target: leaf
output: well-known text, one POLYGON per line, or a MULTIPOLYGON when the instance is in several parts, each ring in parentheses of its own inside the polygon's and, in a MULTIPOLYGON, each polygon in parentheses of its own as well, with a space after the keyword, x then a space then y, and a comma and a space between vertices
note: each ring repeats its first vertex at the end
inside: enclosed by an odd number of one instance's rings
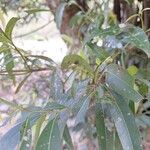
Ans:
POLYGON ((133 85, 134 81, 132 77, 133 76, 131 76, 124 70, 119 70, 117 66, 118 65, 112 64, 111 64, 107 67, 106 74, 106 82, 110 87, 112 89, 117 93, 124 97, 126 99, 131 100, 135 102, 138 102, 143 99, 143 96, 133 89, 133 85))
POLYGON ((32 73, 29 74, 26 76, 25 77, 19 84, 15 91, 15 93, 18 93, 19 91, 22 87, 28 78, 31 74, 32 73))
POLYGON ((51 84, 50 82, 51 86, 51 89, 50 87, 51 92, 50 90, 51 96, 53 99, 53 100, 57 100, 61 98, 63 94, 63 86, 62 81, 59 75, 59 72, 56 68, 53 72, 53 73, 51 77, 51 84))
POLYGON ((113 26, 109 27, 105 29, 96 29, 94 30, 86 36, 85 41, 85 43, 89 42, 95 37, 106 37, 108 35, 116 35, 120 33, 121 33, 122 29, 121 31, 121 27, 120 29, 119 26, 113 26))
POLYGON ((0 28, 0 42, 5 43, 9 43, 10 41, 5 35, 4 31, 0 28))
POLYGON ((77 124, 85 121, 86 112, 87 112, 89 106, 90 100, 89 96, 87 97, 88 96, 83 97, 82 102, 83 100, 83 102, 80 109, 79 110, 76 116, 75 121, 76 126, 77 124))
POLYGON ((14 63, 14 59, 10 49, 8 49, 4 51, 4 63, 6 67, 6 71, 7 71, 9 76, 14 82, 15 84, 15 77, 13 73, 14 63))
POLYGON ((18 124, 13 127, 3 136, 2 137, 1 139, 0 137, 0 150, 14 150, 19 141, 19 136, 20 130, 22 126, 22 123, 20 123, 18 124))
POLYGON ((20 131, 20 141, 18 149, 21 150, 26 150, 31 148, 31 141, 32 133, 30 124, 30 120, 28 117, 22 126, 21 130, 20 131))
POLYGON ((61 27, 62 21, 64 13, 65 8, 67 5, 67 3, 63 2, 57 7, 55 17, 56 24, 59 30, 61 27))
POLYGON ((12 18, 11 18, 7 24, 5 29, 5 33, 10 41, 11 39, 12 41, 12 32, 14 27, 16 23, 19 19, 18 17, 14 17, 12 18))
POLYGON ((62 144, 60 136, 60 132, 58 126, 57 118, 54 119, 50 121, 49 122, 43 130, 39 138, 36 146, 36 150, 61 150, 62 148, 62 144))
POLYGON ((59 109, 57 110, 59 110, 67 108, 65 106, 58 103, 54 101, 55 102, 48 102, 44 108, 44 110, 50 111, 55 110, 59 109))
MULTIPOLYGON (((24 123, 25 119, 26 118, 31 114, 26 114, 28 115, 24 118, 23 116, 23 120, 19 123, 13 127, 5 134, 0 138, 0 150, 14 150, 19 142, 21 127, 22 129, 22 124, 24 123)), ((40 114, 34 113, 36 114, 34 114, 30 117, 30 121, 32 127, 33 126, 39 117, 40 114)))
POLYGON ((107 57, 109 57, 108 51, 107 53, 103 48, 99 47, 96 45, 92 43, 87 43, 87 44, 92 51, 92 54, 89 56, 94 55, 95 55, 95 57, 100 59, 100 61, 104 61, 107 57))
POLYGON ((132 26, 129 26, 124 28, 125 32, 124 38, 123 40, 127 42, 132 44, 134 46, 144 51, 148 56, 149 58, 150 56, 150 43, 148 37, 145 33, 141 28, 132 26))
POLYGON ((27 10, 24 12, 27 12, 29 14, 33 14, 38 12, 42 12, 45 11, 43 12, 47 11, 46 12, 51 10, 45 9, 36 8, 34 9, 27 10))
POLYGON ((125 150, 141 150, 141 141, 139 132, 135 122, 135 119, 127 104, 125 100, 122 96, 119 95, 114 92, 112 92, 113 95, 116 101, 116 105, 111 105, 107 104, 107 106, 108 106, 106 111, 108 112, 109 110, 109 114, 114 121, 117 131, 119 137, 123 148, 125 150))
POLYGON ((69 130, 66 124, 63 135, 63 137, 67 145, 68 149, 69 150, 73 150, 73 145, 72 140, 70 135, 69 130))
POLYGON ((96 110, 96 130, 98 138, 99 146, 99 148, 103 150, 107 150, 107 140, 106 129, 104 119, 104 115, 100 110, 96 110))
POLYGON ((86 60, 84 60, 81 56, 74 54, 70 55, 65 56, 63 60, 61 65, 62 69, 69 69, 69 67, 72 67, 70 66, 75 65, 82 68, 84 72, 85 71, 89 73, 89 75, 93 76, 93 71, 89 64, 88 64, 86 60))
POLYGON ((35 129, 34 140, 35 146, 37 143, 37 141, 41 131, 42 125, 45 120, 46 116, 44 113, 43 115, 41 115, 39 119, 37 121, 35 125, 35 129))
POLYGON ((35 58, 44 60, 50 63, 51 64, 55 64, 55 62, 50 58, 45 56, 39 55, 30 55, 26 57, 34 57, 35 58))

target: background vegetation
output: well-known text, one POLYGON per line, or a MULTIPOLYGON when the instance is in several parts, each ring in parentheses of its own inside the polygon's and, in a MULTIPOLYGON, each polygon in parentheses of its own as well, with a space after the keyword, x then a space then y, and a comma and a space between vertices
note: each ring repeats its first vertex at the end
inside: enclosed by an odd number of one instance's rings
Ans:
POLYGON ((93 0, 57 0, 13 1, 5 0, 0 2, 0 18, 3 25, 0 29, 0 44, 1 64, 0 68, 1 80, 1 88, 8 90, 15 87, 15 93, 20 95, 19 100, 11 101, 2 97, 0 99, 1 105, 7 107, 7 116, 2 121, 1 127, 13 121, 14 126, 0 138, 0 150, 27 149, 44 150, 79 149, 74 137, 74 133, 80 132, 80 140, 87 140, 85 149, 117 150, 133 150, 150 149, 149 144, 146 140, 150 124, 150 58, 150 44, 149 40, 150 32, 150 3, 146 0, 133 1, 131 0, 116 0, 112 1, 108 0, 103 1, 93 0), (14 42, 12 31, 17 22, 21 20, 20 24, 29 24, 32 20, 36 18, 39 12, 46 12, 51 12, 54 16, 57 27, 62 35, 62 39, 66 42, 69 50, 69 55, 65 56, 61 64, 56 64, 51 58, 41 55, 34 55, 18 47, 14 42), (18 17, 11 18, 5 26, 3 15, 10 11, 17 11, 18 17), (25 93, 21 92, 22 87, 26 87, 25 93), (37 81, 33 75, 38 73, 37 81), (28 88, 34 85, 30 83, 35 83, 35 88, 28 88), (26 93, 25 98, 22 94, 26 93), (23 11, 24 15, 20 15, 23 11))

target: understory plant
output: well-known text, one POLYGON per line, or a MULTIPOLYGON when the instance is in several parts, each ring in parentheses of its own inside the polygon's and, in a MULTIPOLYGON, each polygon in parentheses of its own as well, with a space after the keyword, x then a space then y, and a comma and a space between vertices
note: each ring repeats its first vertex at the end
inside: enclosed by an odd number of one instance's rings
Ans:
MULTIPOLYGON (((5 134, 0 139, 0 150, 11 150, 15 149, 24 150, 32 149, 39 150, 62 150, 64 145, 69 149, 73 150, 73 142, 70 134, 73 130, 68 127, 68 120, 74 117, 74 130, 78 130, 79 126, 86 131, 86 136, 93 140, 98 139, 99 149, 104 150, 141 150, 144 136, 143 132, 139 133, 139 129, 145 129, 145 127, 150 125, 148 110, 150 97, 150 66, 149 62, 150 52, 150 43, 148 37, 143 29, 130 24, 119 25, 115 24, 102 28, 103 20, 98 21, 90 24, 82 44, 82 50, 76 54, 70 54, 66 56, 61 63, 61 67, 48 57, 36 55, 32 55, 19 48, 14 44, 12 36, 12 31, 19 18, 11 18, 6 26, 5 30, 0 29, 0 40, 1 44, 0 51, 2 57, 1 61, 2 65, 0 74, 7 77, 12 80, 14 85, 17 85, 16 93, 18 93, 26 81, 34 72, 49 71, 50 75, 48 79, 49 89, 49 95, 47 99, 39 102, 24 104, 18 103, 0 98, 0 103, 9 106, 9 116, 3 124, 3 126, 18 115, 15 125, 5 134), (139 67, 136 65, 129 63, 130 51, 138 50, 140 55, 142 56, 141 60, 144 64, 144 67, 139 67), (23 80, 18 82, 16 78, 20 75, 24 76, 23 80)), ((80 16, 85 21, 87 16, 80 16)))

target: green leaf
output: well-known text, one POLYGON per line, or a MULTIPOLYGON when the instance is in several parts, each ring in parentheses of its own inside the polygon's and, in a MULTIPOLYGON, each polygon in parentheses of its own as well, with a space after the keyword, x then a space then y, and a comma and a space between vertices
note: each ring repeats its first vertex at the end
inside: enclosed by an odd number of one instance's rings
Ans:
POLYGON ((44 110, 52 111, 53 110, 57 110, 58 109, 59 110, 67 108, 65 106, 58 103, 54 101, 55 102, 48 102, 46 106, 45 105, 44 110))
POLYGON ((109 27, 105 29, 96 29, 91 32, 93 33, 89 33, 85 38, 85 42, 84 43, 90 42, 94 37, 105 37, 109 35, 116 35, 120 33, 121 33, 122 29, 121 31, 121 27, 120 29, 119 26, 113 26, 109 27))
POLYGON ((14 27, 16 23, 19 19, 20 18, 14 17, 12 18, 11 18, 7 24, 5 29, 5 33, 10 41, 11 39, 12 41, 12 32, 14 27))
POLYGON ((50 93, 52 98, 54 99, 52 100, 57 100, 61 98, 63 94, 63 86, 62 81, 59 75, 59 72, 56 68, 53 72, 53 73, 51 77, 51 84, 50 82, 51 86, 50 90, 52 90, 50 92, 52 93, 50 93))
POLYGON ((107 139, 106 130, 104 118, 104 114, 99 110, 97 110, 96 113, 96 128, 97 132, 96 130, 98 136, 99 148, 103 150, 107 150, 107 139))
POLYGON ((81 56, 74 54, 70 55, 65 56, 63 60, 61 65, 62 69, 69 69, 69 67, 72 67, 70 66, 75 65, 81 68, 82 68, 82 70, 86 72, 90 75, 93 76, 93 71, 89 64, 88 64, 86 60, 84 60, 81 56))
POLYGON ((56 24, 59 30, 61 27, 62 21, 64 13, 65 8, 67 5, 67 3, 63 2, 57 7, 55 17, 56 24))
POLYGON ((14 59, 10 49, 8 49, 4 51, 4 63, 6 67, 6 71, 7 71, 9 76, 14 82, 15 84, 15 77, 13 73, 14 63, 14 59))
POLYGON ((0 150, 11 150, 15 149, 17 144, 18 144, 19 140, 19 136, 20 130, 22 126, 22 123, 20 123, 18 124, 13 127, 4 135, 0 138, 0 150))
POLYGON ((119 94, 128 100, 131 100, 135 102, 138 102, 143 99, 143 96, 133 89, 133 85, 134 81, 132 77, 133 76, 130 76, 126 70, 119 69, 116 64, 111 64, 107 67, 106 72, 106 82, 110 87, 112 89, 117 93, 119 94))
POLYGON ((24 12, 27 12, 29 14, 33 14, 39 12, 43 12, 47 11, 46 12, 51 10, 46 9, 34 8, 36 9, 31 9, 24 12))
POLYGON ((62 144, 60 136, 60 132, 58 126, 57 117, 53 119, 54 120, 49 121, 45 128, 43 130, 39 138, 36 146, 36 150, 61 150, 62 148, 62 144))
POLYGON ((0 28, 0 42, 5 43, 9 43, 10 41, 5 35, 4 31, 0 28))
POLYGON ((31 74, 32 73, 29 74, 26 76, 25 77, 19 84, 15 91, 15 93, 18 93, 19 91, 22 87, 28 78, 31 74))
POLYGON ((89 106, 90 100, 90 96, 87 97, 86 95, 85 98, 84 96, 82 100, 83 102, 80 109, 77 114, 76 116, 75 123, 76 124, 80 123, 85 121, 86 112, 87 112, 89 106))
POLYGON ((63 137, 67 145, 68 149, 69 150, 73 150, 73 145, 72 140, 70 135, 69 130, 66 124, 63 135, 63 137))
POLYGON ((45 120, 46 116, 44 113, 43 115, 41 115, 39 119, 37 121, 35 125, 35 129, 34 140, 35 146, 37 143, 37 141, 41 131, 42 125, 45 120))
POLYGON ((135 122, 135 119, 128 105, 123 97, 119 95, 114 92, 112 92, 113 95, 116 101, 116 105, 109 105, 108 103, 107 111, 109 111, 109 114, 114 121, 117 131, 119 137, 123 148, 125 150, 141 150, 141 141, 139 132, 135 122))
POLYGON ((31 129, 30 122, 29 118, 27 118, 22 127, 21 132, 20 130, 20 134, 21 138, 20 136, 20 141, 18 149, 21 150, 26 150, 31 148, 31 141, 32 133, 31 129))
POLYGON ((138 27, 130 26, 129 27, 125 27, 125 33, 124 40, 129 43, 130 43, 134 46, 144 51, 148 56, 149 58, 150 56, 150 43, 148 37, 142 29, 138 27))

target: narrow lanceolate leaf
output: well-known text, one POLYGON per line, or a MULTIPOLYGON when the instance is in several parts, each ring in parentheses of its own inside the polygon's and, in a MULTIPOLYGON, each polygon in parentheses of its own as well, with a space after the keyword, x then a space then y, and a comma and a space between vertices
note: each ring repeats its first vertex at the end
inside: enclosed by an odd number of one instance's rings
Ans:
POLYGON ((4 43, 8 43, 9 41, 9 40, 5 35, 4 31, 0 28, 0 42, 4 43))
POLYGON ((69 150, 73 150, 73 145, 72 140, 70 135, 69 130, 67 126, 67 124, 64 130, 63 137, 67 145, 68 149, 69 150))
POLYGON ((12 39, 12 32, 14 27, 16 23, 19 19, 20 18, 14 17, 12 18, 11 18, 7 24, 5 29, 5 33, 10 40, 12 39))
POLYGON ((131 44, 140 49, 144 51, 148 56, 149 58, 150 56, 150 43, 148 37, 142 29, 138 27, 130 26, 129 27, 125 27, 125 35, 123 40, 125 40, 125 42, 131 43, 131 44))
POLYGON ((10 78, 14 81, 15 81, 15 77, 13 73, 14 63, 14 59, 10 49, 8 49, 4 51, 4 63, 6 67, 6 71, 7 71, 10 78))
POLYGON ((18 93, 19 91, 22 87, 28 78, 31 74, 32 73, 29 74, 26 76, 25 77, 19 84, 15 91, 15 93, 18 93))
POLYGON ((81 107, 78 112, 75 120, 75 124, 77 124, 85 121, 86 112, 87 112, 89 106, 90 100, 90 96, 87 97, 86 95, 85 98, 84 96, 82 100, 83 102, 81 106, 81 107))
POLYGON ((117 65, 113 64, 112 64, 108 66, 106 72, 106 82, 109 86, 112 89, 117 93, 124 97, 125 98, 129 100, 131 100, 135 102, 138 102, 143 99, 143 96, 133 89, 133 85, 134 81, 132 77, 132 76, 128 75, 130 74, 124 70, 118 68, 117 65))
POLYGON ((61 150, 62 148, 62 142, 60 136, 60 131, 59 131, 57 118, 54 119, 50 121, 49 122, 43 130, 37 142, 36 149, 37 150, 61 150))
POLYGON ((141 150, 141 141, 139 132, 135 122, 135 119, 126 102, 124 98, 121 96, 113 92, 112 93, 116 101, 116 105, 109 105, 109 103, 106 111, 109 111, 109 114, 110 116, 113 120, 115 124, 116 129, 118 133, 119 138, 121 142, 122 146, 124 150, 141 150))
POLYGON ((86 60, 84 60, 81 56, 73 54, 71 55, 69 55, 65 56, 65 57, 62 62, 61 67, 62 65, 62 69, 70 69, 68 68, 73 66, 71 65, 75 65, 76 67, 80 67, 83 71, 87 72, 89 75, 93 76, 93 71, 89 64, 88 64, 86 60))
POLYGON ((15 149, 17 144, 18 144, 19 140, 19 136, 21 127, 22 127, 22 123, 20 123, 10 129, 7 133, 0 138, 0 150, 14 150, 15 149))
POLYGON ((103 150, 108 150, 106 149, 107 145, 107 141, 106 130, 104 119, 104 115, 100 110, 96 110, 96 128, 97 132, 96 130, 97 133, 99 145, 99 148, 103 150))
POLYGON ((62 81, 60 77, 57 69, 55 70, 54 71, 51 77, 51 84, 50 82, 51 86, 50 90, 52 91, 50 91, 51 97, 55 100, 57 100, 61 98, 63 94, 63 86, 62 81))
POLYGON ((31 141, 32 133, 31 129, 30 122, 29 118, 27 118, 23 125, 21 130, 20 131, 20 141, 18 149, 21 150, 26 150, 31 148, 31 141))
POLYGON ((59 30, 61 27, 63 16, 64 11, 67 4, 68 3, 64 3, 64 2, 60 4, 56 10, 55 18, 56 24, 59 30))

